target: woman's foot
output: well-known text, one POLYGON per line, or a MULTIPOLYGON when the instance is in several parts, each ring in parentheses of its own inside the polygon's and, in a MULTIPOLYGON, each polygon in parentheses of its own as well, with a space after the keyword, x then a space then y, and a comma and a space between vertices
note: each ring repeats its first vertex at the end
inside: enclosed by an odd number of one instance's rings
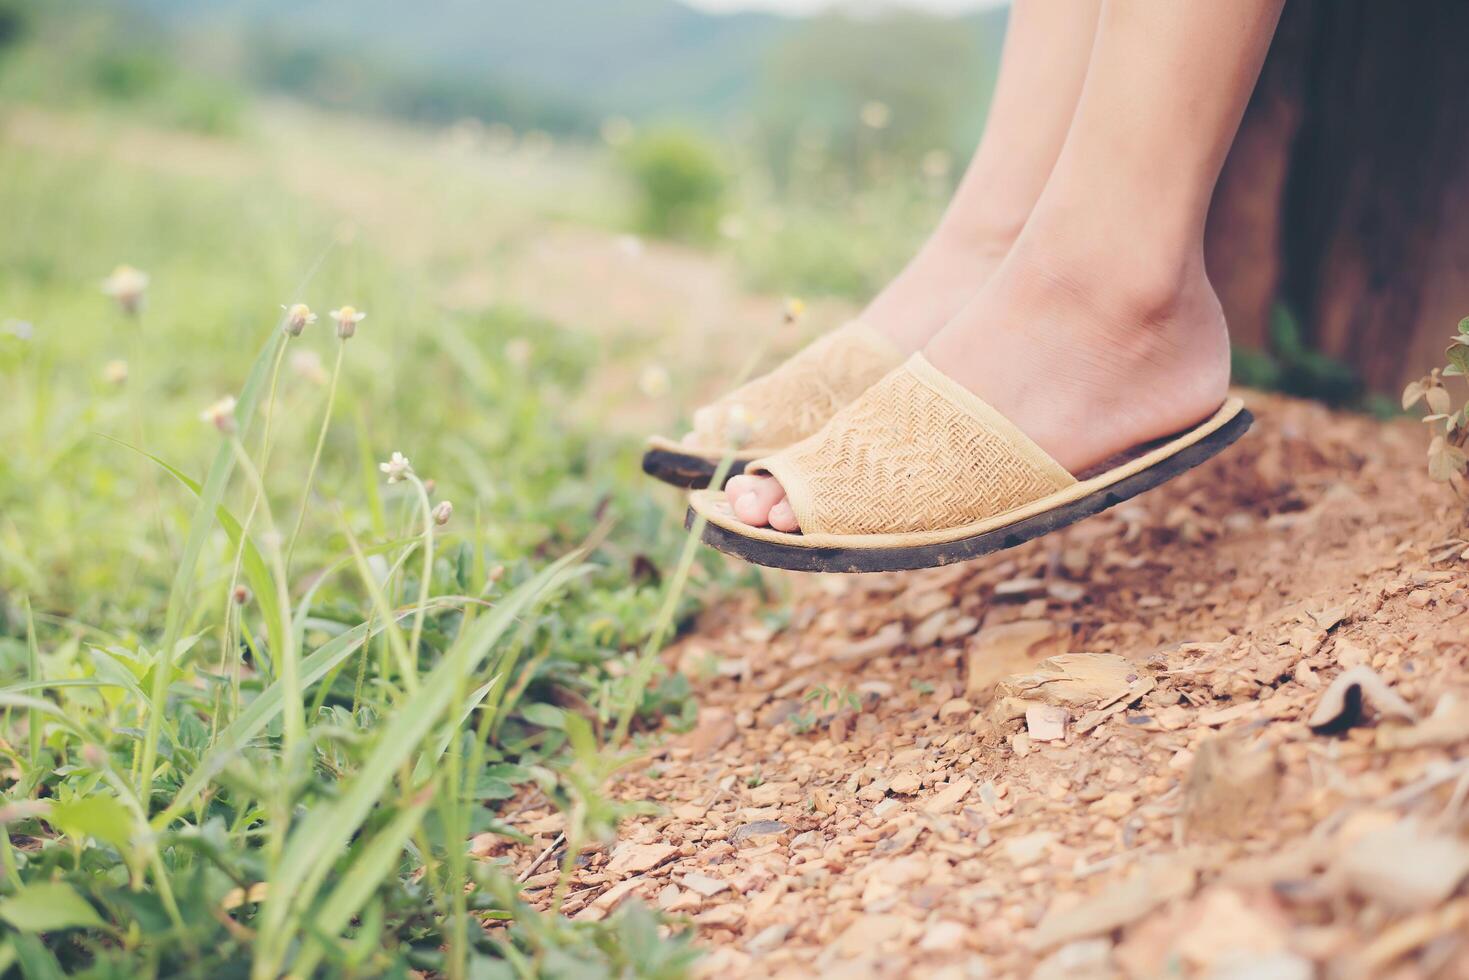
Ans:
MULTIPOLYGON (((878 336, 878 342, 892 351, 884 356, 893 362, 868 379, 865 375, 876 360, 862 351, 852 352, 851 363, 832 359, 830 351, 822 351, 808 363, 787 363, 695 413, 694 430, 683 437, 682 444, 687 448, 722 452, 731 447, 729 412, 737 403, 747 417, 744 427, 760 430, 748 434, 745 444, 778 449, 815 431, 847 400, 858 395, 887 370, 920 349, 977 293, 1001 262, 1010 244, 1009 240, 963 233, 947 221, 901 272, 865 309, 857 321, 878 336), (792 405, 791 385, 808 384, 813 390, 812 403, 792 405), (782 419, 770 419, 771 412, 786 413, 782 419), (847 384, 858 375, 865 379, 859 384, 847 384)), ((809 353, 803 350, 793 361, 809 353)))
MULTIPOLYGON (((1180 263, 1152 263, 1121 248, 1094 250, 1021 242, 977 296, 923 347, 929 361, 1006 416, 1061 465, 1076 474, 1134 446, 1175 433, 1211 414, 1225 399, 1229 376, 1229 349, 1222 309, 1204 274, 1201 255, 1180 263)), ((726 487, 733 513, 746 523, 788 532, 798 530, 796 517, 778 482, 769 477, 741 476, 726 487)))

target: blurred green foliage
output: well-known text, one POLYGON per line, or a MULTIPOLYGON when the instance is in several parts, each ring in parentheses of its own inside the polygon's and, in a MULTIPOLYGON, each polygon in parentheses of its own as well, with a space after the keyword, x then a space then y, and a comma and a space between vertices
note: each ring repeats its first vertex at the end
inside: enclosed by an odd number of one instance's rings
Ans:
POLYGON ((80 0, 62 0, 40 7, 16 7, 16 0, 0 2, 0 97, 75 107, 100 107, 111 111, 125 105, 130 115, 189 130, 217 135, 236 134, 241 124, 245 98, 237 84, 219 76, 191 71, 160 43, 154 26, 145 19, 130 18, 120 10, 80 0))
POLYGON ((680 128, 658 128, 635 137, 619 154, 621 164, 634 186, 637 197, 636 226, 648 234, 697 242, 708 241, 714 236, 726 197, 728 181, 725 165, 713 142, 689 130, 680 128))
POLYGON ((773 52, 766 65, 754 111, 756 135, 768 169, 778 187, 793 186, 805 194, 857 189, 891 179, 912 181, 925 157, 938 152, 951 156, 972 145, 982 128, 995 64, 994 35, 986 25, 917 15, 891 14, 875 21, 831 15, 805 21, 773 52))
POLYGON ((1266 352, 1236 346, 1232 352, 1232 373, 1235 383, 1248 387, 1272 390, 1321 401, 1336 406, 1375 409, 1376 403, 1364 401, 1364 389, 1359 377, 1345 364, 1311 349, 1306 343, 1298 321, 1290 309, 1283 304, 1277 304, 1271 314, 1270 333, 1271 348, 1266 352))

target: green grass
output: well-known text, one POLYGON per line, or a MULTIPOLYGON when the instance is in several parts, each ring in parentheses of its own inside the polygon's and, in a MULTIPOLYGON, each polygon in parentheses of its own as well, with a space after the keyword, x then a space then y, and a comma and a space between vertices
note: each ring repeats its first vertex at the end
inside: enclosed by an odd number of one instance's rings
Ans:
POLYGON ((681 533, 640 482, 634 448, 564 405, 595 403, 600 376, 620 355, 588 336, 512 307, 448 313, 434 301, 447 270, 340 229, 340 214, 261 169, 189 169, 164 139, 159 159, 127 162, 100 151, 3 145, 0 202, 9 230, 0 240, 0 445, 0 738, 7 776, 0 811, 8 842, 0 866, 0 967, 27 975, 392 975, 425 968, 451 976, 681 976, 693 958, 687 936, 634 905, 595 925, 535 912, 517 895, 514 869, 469 860, 465 840, 482 831, 515 835, 505 802, 538 791, 566 809, 571 849, 610 837, 630 808, 607 795, 608 780, 636 758, 613 735, 688 718, 687 686, 660 677, 648 652, 694 601, 634 573, 649 562, 679 584, 681 533), (151 275, 140 314, 127 315, 101 293, 100 280, 123 261, 151 275), (293 340, 280 331, 281 304, 308 302, 322 319, 293 340), (228 393, 239 398, 233 435, 199 420, 202 409, 228 393), (348 303, 368 312, 354 339, 338 341, 326 311, 348 303), (388 485, 377 468, 395 450, 411 459, 414 476, 388 485), (448 499, 454 515, 440 528, 428 511, 448 499))

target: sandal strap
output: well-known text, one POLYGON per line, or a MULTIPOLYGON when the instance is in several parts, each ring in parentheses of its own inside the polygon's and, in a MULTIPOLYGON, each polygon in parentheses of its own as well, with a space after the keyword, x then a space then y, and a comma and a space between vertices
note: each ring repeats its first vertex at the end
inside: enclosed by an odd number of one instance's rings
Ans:
POLYGON ((778 453, 751 462, 746 472, 767 472, 782 483, 803 533, 852 534, 906 533, 956 527, 1012 510, 1076 483, 1075 478, 999 412, 933 366, 919 352, 833 416, 818 432, 778 453))
POLYGON ((860 320, 853 320, 815 340, 774 370, 751 381, 694 414, 694 429, 701 447, 722 452, 736 447, 729 434, 730 412, 736 406, 741 406, 747 419, 748 434, 742 445, 778 448, 788 446, 814 433, 836 412, 901 363, 902 354, 892 343, 860 320))

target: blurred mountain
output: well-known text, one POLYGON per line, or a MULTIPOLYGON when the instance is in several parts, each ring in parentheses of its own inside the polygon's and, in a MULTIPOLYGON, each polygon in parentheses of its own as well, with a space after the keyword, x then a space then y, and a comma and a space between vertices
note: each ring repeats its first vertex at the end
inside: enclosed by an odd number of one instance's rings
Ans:
MULTIPOLYGON (((259 84, 340 103, 437 118, 472 115, 555 129, 585 129, 607 114, 716 120, 752 106, 769 63, 790 41, 819 29, 818 22, 762 13, 709 14, 672 0, 435 0, 425 3, 377 0, 115 0, 120 4, 162 24, 195 59, 235 68, 259 84)), ((992 60, 1004 17, 1003 11, 990 11, 947 23, 943 29, 966 39, 978 61, 992 60)), ((881 33, 884 24, 871 20, 866 28, 881 33)))

